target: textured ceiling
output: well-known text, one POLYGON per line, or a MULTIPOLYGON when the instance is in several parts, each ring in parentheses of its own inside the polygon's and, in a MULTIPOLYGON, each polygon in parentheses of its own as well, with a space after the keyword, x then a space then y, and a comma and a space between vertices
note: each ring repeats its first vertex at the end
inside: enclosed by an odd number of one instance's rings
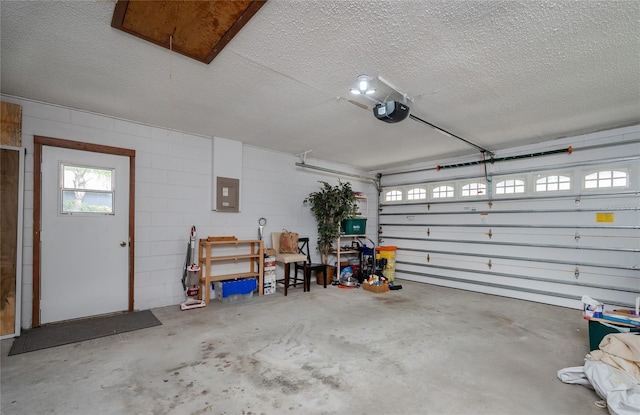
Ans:
POLYGON ((349 91, 358 75, 382 76, 412 98, 411 113, 482 147, 492 150, 640 122, 640 1, 315 1, 269 0, 208 66, 110 27, 115 1, 0 1, 1 27, 1 92, 206 136, 218 136, 238 140, 250 145, 296 154, 311 150, 310 157, 371 169, 465 154, 475 158, 479 150, 410 119, 392 125, 376 120, 373 114, 347 102, 353 98, 349 91))

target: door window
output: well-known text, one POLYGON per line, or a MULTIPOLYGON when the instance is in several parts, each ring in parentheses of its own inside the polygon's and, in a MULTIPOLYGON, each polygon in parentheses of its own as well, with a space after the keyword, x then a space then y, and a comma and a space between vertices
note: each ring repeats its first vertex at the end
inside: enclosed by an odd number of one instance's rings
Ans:
POLYGON ((60 214, 103 214, 114 215, 114 202, 115 196, 114 185, 115 171, 112 169, 61 163, 60 173, 60 214))

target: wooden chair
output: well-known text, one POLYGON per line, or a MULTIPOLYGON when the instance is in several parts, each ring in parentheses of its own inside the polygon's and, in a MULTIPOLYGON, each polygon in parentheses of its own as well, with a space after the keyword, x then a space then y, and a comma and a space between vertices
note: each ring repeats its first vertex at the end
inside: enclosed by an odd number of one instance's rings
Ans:
POLYGON ((302 264, 298 262, 295 263, 295 276, 296 280, 299 271, 303 271, 303 276, 309 291, 311 286, 310 282, 311 272, 316 271, 316 278, 322 273, 324 281, 324 288, 327 288, 327 264, 317 263, 312 263, 310 253, 309 237, 304 238, 299 238, 299 244, 298 248, 299 252, 306 255, 306 261, 302 264))
MULTIPOLYGON (((299 243, 297 254, 289 253, 280 253, 280 240, 281 232, 271 232, 272 248, 276 250, 276 262, 280 263, 284 265, 284 280, 276 280, 276 282, 284 284, 284 295, 287 296, 289 285, 297 286, 298 279, 297 278, 297 273, 294 275, 293 284, 291 284, 290 277, 290 270, 291 272, 290 264, 305 263, 307 260, 307 255, 301 252, 299 243)), ((308 287, 306 279, 302 278, 304 292, 308 291, 308 287)))

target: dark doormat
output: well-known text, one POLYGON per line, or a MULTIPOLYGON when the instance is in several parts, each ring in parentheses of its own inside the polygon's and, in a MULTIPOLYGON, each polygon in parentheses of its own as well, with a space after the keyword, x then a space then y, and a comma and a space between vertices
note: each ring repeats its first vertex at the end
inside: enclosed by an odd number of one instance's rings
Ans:
POLYGON ((43 326, 23 331, 19 337, 15 338, 10 351, 9 356, 92 339, 157 326, 162 324, 150 310, 134 312, 80 320, 43 326))

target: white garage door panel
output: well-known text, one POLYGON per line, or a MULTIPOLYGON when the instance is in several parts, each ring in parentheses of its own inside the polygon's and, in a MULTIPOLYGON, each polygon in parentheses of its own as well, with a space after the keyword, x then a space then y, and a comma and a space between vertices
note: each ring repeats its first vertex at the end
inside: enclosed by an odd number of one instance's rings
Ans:
MULTIPOLYGON (((436 265, 402 265, 402 278, 427 282, 422 278, 441 278, 440 284, 453 282, 458 283, 472 284, 503 289, 510 287, 512 290, 524 293, 543 293, 548 296, 569 299, 577 299, 585 295, 600 299, 610 305, 632 304, 635 300, 637 293, 631 290, 612 289, 586 286, 577 284, 567 284, 536 280, 532 277, 520 276, 516 278, 512 276, 503 276, 495 272, 490 274, 478 271, 442 268, 436 265)), ((486 287, 480 292, 489 292, 486 287)))
MULTIPOLYGON (((527 208, 533 211, 578 209, 585 210, 598 210, 610 208, 633 207, 637 200, 637 196, 632 192, 624 193, 624 189, 620 192, 607 192, 615 194, 614 198, 609 194, 587 193, 585 195, 583 190, 576 192, 581 194, 573 195, 565 197, 541 197, 540 199, 528 200, 527 208)), ((492 210, 519 210, 523 209, 522 200, 501 200, 498 198, 494 200, 492 210)))
POLYGON ((545 227, 566 227, 570 224, 580 224, 580 226, 594 226, 601 225, 597 220, 597 213, 612 213, 614 222, 607 224, 611 227, 616 226, 640 225, 640 220, 636 211, 619 211, 611 212, 605 209, 595 211, 555 211, 530 213, 526 212, 504 211, 500 212, 466 213, 419 214, 411 215, 391 215, 381 214, 381 225, 407 224, 428 226, 447 225, 497 226, 521 225, 545 227))
POLYGON ((396 257, 396 270, 405 270, 412 266, 441 267, 474 272, 487 272, 505 274, 517 277, 542 279, 553 282, 604 288, 617 288, 624 290, 636 291, 640 283, 637 277, 637 272, 632 269, 618 269, 583 266, 577 267, 570 264, 557 264, 546 261, 526 261, 495 259, 491 259, 491 267, 489 267, 489 259, 467 255, 435 254, 425 254, 410 251, 400 250, 396 257))
MULTIPOLYGON (((547 293, 539 293, 515 290, 508 287, 500 287, 479 285, 473 282, 461 282, 454 280, 450 280, 435 276, 408 274, 402 278, 412 281, 466 290, 518 299, 571 308, 581 308, 582 306, 580 299, 550 295, 547 293)), ((491 301, 491 297, 487 297, 487 301, 491 301)))
POLYGON ((615 267, 631 267, 636 265, 638 257, 636 252, 609 251, 586 249, 575 249, 571 248, 561 249, 555 247, 535 246, 520 246, 506 243, 502 244, 488 242, 480 243, 465 243, 441 241, 409 241, 395 240, 387 238, 384 245, 395 245, 402 249, 420 249, 426 254, 444 253, 449 252, 470 255, 484 256, 488 259, 507 258, 532 260, 540 262, 558 262, 570 264, 582 264, 587 265, 600 264, 615 267))
POLYGON ((456 241, 468 241, 502 243, 521 243, 525 235, 529 244, 562 246, 568 248, 602 248, 635 249, 640 250, 640 233, 637 229, 619 228, 608 228, 594 229, 586 227, 562 228, 539 228, 524 226, 518 228, 502 226, 458 226, 414 225, 406 226, 394 225, 388 225, 384 227, 384 232, 381 236, 385 242, 392 241, 410 240, 439 241, 443 240, 456 241))
POLYGON ((636 229, 618 229, 614 231, 606 229, 601 229, 597 230, 593 229, 579 229, 576 231, 579 235, 579 246, 586 246, 608 248, 631 249, 640 250, 640 232, 636 229))

